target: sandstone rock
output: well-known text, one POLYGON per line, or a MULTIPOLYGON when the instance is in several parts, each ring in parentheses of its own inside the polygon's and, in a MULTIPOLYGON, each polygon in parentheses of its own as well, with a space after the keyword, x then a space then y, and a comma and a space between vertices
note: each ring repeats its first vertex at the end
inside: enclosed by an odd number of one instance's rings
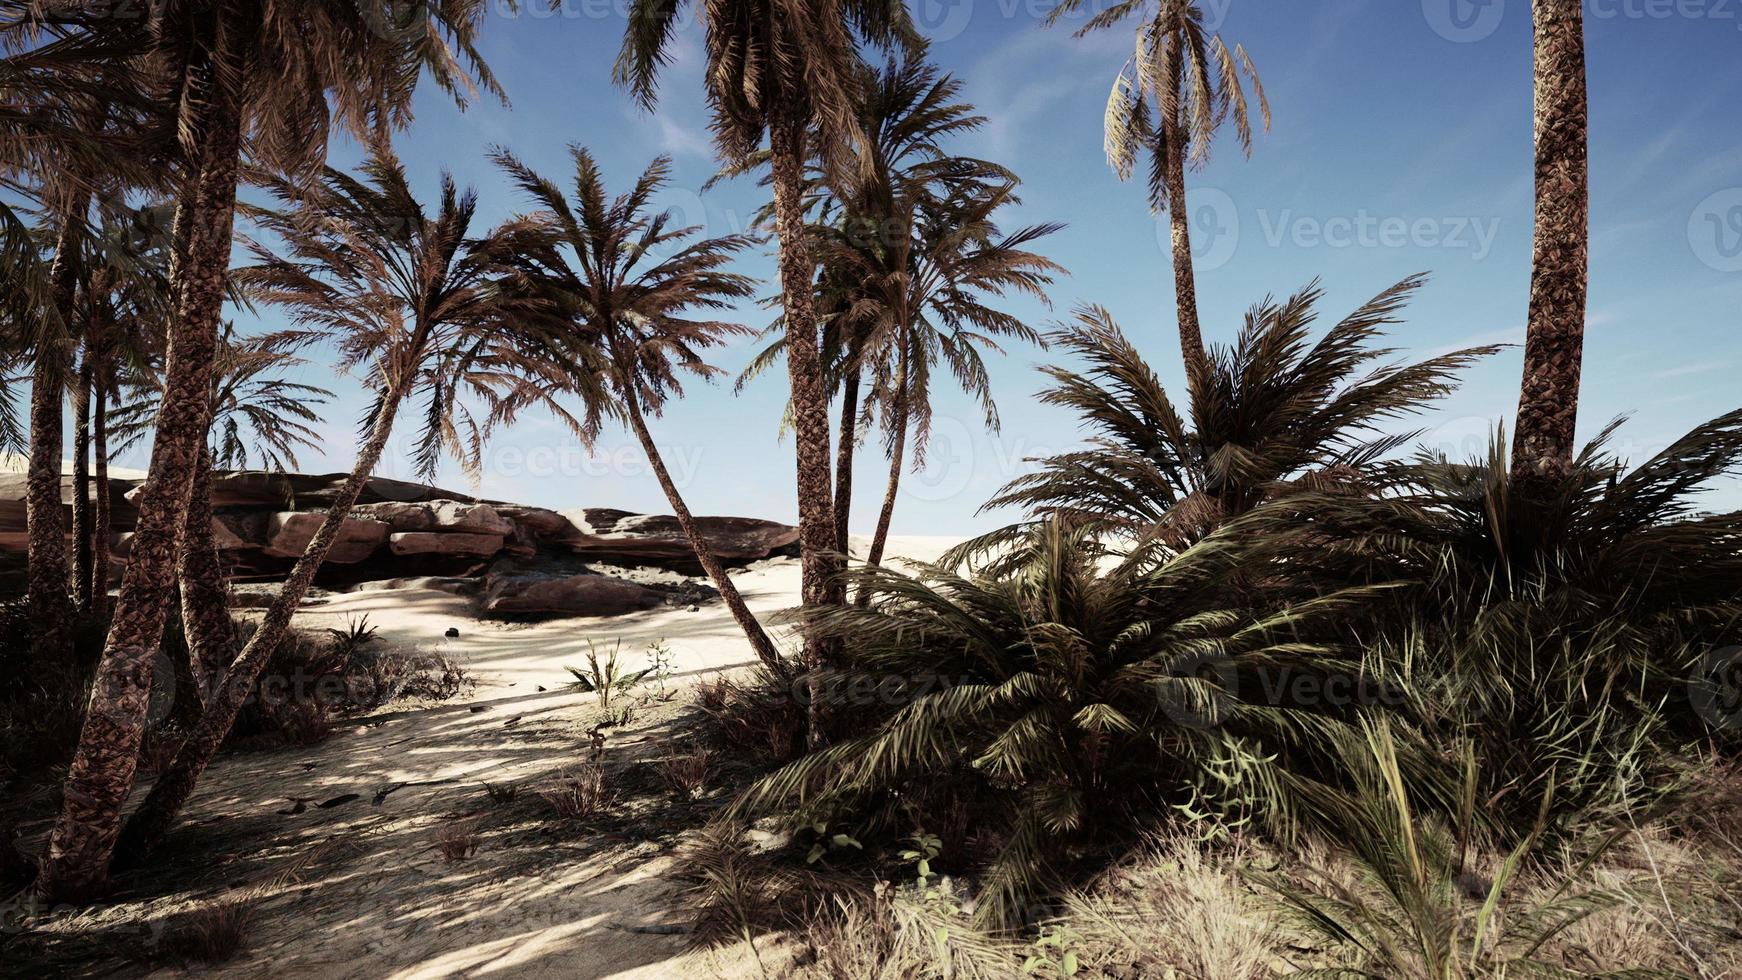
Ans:
MULTIPOLYGON (((274 557, 299 558, 327 515, 321 512, 282 512, 273 515, 268 523, 268 539, 263 553, 274 557)), ((325 560, 330 563, 347 564, 359 562, 369 557, 388 539, 392 527, 385 522, 346 517, 325 560)))
POLYGON ((491 577, 484 598, 484 611, 498 615, 521 614, 550 614, 584 616, 615 616, 656 607, 664 602, 663 594, 628 581, 595 574, 568 576, 533 576, 491 577))
POLYGON ((393 532, 404 532, 433 530, 436 526, 436 517, 430 505, 425 502, 406 502, 390 501, 356 506, 353 511, 354 516, 382 521, 392 526, 393 532))
MULTIPOLYGON (((700 575, 700 565, 673 515, 642 515, 616 510, 593 508, 562 512, 577 530, 557 541, 590 560, 624 564, 653 565, 700 575)), ((798 545, 798 528, 760 519, 731 517, 698 517, 696 521, 711 552, 727 565, 739 565, 781 554, 794 553, 798 545)))
POLYGON ((499 515, 530 531, 536 536, 546 538, 559 538, 575 533, 577 529, 568 519, 558 512, 542 508, 508 504, 497 504, 493 507, 499 515))
POLYGON ((349 592, 362 592, 393 591, 407 589, 420 589, 437 591, 458 595, 467 593, 476 589, 479 584, 478 580, 473 578, 448 576, 414 576, 361 582, 351 587, 349 592))
POLYGON ((498 514, 491 505, 438 499, 431 504, 436 529, 445 532, 460 532, 504 536, 511 534, 515 528, 512 523, 498 514))
POLYGON ((391 534, 389 538, 390 550, 396 555, 425 555, 430 554, 487 557, 494 555, 502 549, 504 540, 501 535, 492 534, 453 532, 404 532, 391 534))

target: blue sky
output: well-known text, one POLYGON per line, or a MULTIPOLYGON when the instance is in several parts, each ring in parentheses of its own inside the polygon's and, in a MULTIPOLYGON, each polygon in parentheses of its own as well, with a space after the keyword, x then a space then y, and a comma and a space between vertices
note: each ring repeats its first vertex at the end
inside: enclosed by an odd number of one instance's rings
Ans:
MULTIPOLYGON (((1394 339, 1413 354, 1522 339, 1528 286, 1532 203, 1530 19, 1527 0, 1204 0, 1207 15, 1227 41, 1243 43, 1259 68, 1275 114, 1248 161, 1231 138, 1218 143, 1212 164, 1188 177, 1205 337, 1229 340, 1249 304, 1323 278, 1327 320, 1414 271, 1433 273, 1394 339)), ((1696 423, 1737 406, 1742 295, 1742 0, 1590 0, 1587 23, 1591 111, 1592 279, 1581 432, 1630 413, 1618 448, 1640 460, 1696 423)), ((1101 155, 1104 98, 1131 45, 1127 27, 1080 39, 1043 24, 1044 0, 916 0, 937 61, 965 82, 965 97, 991 120, 959 150, 1005 162, 1023 178, 1023 203, 1010 222, 1067 222, 1042 248, 1072 273, 1053 289, 1054 310, 1024 299, 1008 307, 1040 326, 1089 301, 1107 306, 1171 385, 1180 380, 1165 229, 1146 209, 1141 183, 1119 184, 1101 155)), ((398 149, 427 195, 442 168, 480 189, 483 219, 493 222, 524 206, 486 162, 487 147, 503 143, 550 177, 567 176, 566 143, 583 142, 598 155, 614 188, 626 185, 659 152, 674 156, 677 174, 664 203, 716 234, 742 230, 762 196, 750 179, 699 190, 715 169, 700 86, 700 28, 688 17, 656 113, 645 113, 608 79, 621 34, 623 0, 568 0, 553 14, 532 0, 516 15, 498 0, 482 44, 513 104, 479 103, 462 114, 426 85, 398 149)), ((1018 345, 990 364, 1004 427, 991 437, 959 394, 941 396, 931 465, 907 479, 895 520, 897 533, 964 534, 1010 516, 975 511, 1028 457, 1079 443, 1072 417, 1035 401, 1043 352, 1018 345)), ((694 511, 794 519, 791 444, 777 438, 785 375, 776 371, 735 396, 730 384, 697 384, 652 425, 694 511)), ((494 435, 478 493, 534 504, 660 511, 667 507, 628 434, 610 431, 589 454, 552 422, 534 416, 494 435)), ((1521 353, 1512 349, 1469 373, 1464 389, 1420 421, 1434 444, 1464 455, 1514 408, 1521 353)), ((336 389, 321 450, 304 458, 303 469, 348 468, 364 396, 357 382, 312 363, 297 378, 336 389)), ((886 464, 874 443, 864 453, 852 527, 872 526, 886 464)), ((749 340, 721 352, 715 362, 735 375, 755 348, 749 340)), ((746 258, 742 270, 772 279, 770 255, 746 258)), ((354 162, 355 148, 339 143, 334 163, 354 162)), ((748 307, 741 318, 760 327, 768 314, 748 307)), ((450 467, 442 482, 461 490, 466 480, 450 467)), ((383 475, 405 475, 403 460, 388 460, 383 475)), ((1742 503, 1733 485, 1720 490, 1723 503, 1742 503)))

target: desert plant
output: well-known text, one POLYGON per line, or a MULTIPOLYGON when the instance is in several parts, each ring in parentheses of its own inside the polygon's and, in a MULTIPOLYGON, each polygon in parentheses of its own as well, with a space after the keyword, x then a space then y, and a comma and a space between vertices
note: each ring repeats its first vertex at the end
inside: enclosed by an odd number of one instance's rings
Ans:
POLYGON ((930 679, 925 691, 874 721, 868 733, 807 756, 755 783, 734 801, 730 814, 777 812, 805 823, 866 812, 896 786, 961 775, 981 781, 982 822, 1008 834, 987 875, 976 913, 982 923, 1004 924, 1073 869, 1067 854, 1095 845, 1113 850, 1139 820, 1184 797, 1200 800, 1215 763, 1234 758, 1252 773, 1245 793, 1256 796, 1273 830, 1288 830, 1293 809, 1291 767, 1311 755, 1310 745, 1344 736, 1347 724, 1331 715, 1258 697, 1272 677, 1347 669, 1345 654, 1315 637, 1327 616, 1350 613, 1370 592, 1340 592, 1272 611, 1228 606, 1229 582, 1258 555, 1256 539, 1231 525, 1176 553, 1152 543, 1121 556, 1107 552, 1088 532, 1053 520, 1035 528, 1007 559, 1003 576, 964 577, 939 566, 921 566, 918 577, 867 567, 853 575, 875 597, 869 608, 841 608, 813 614, 815 630, 851 640, 850 672, 872 679, 930 679))
POLYGON ((476 853, 479 843, 478 825, 470 820, 445 823, 439 830, 435 839, 435 847, 444 860, 450 863, 471 858, 476 853))
POLYGON ((206 964, 222 963, 232 959, 243 947, 257 913, 254 895, 223 898, 183 915, 168 927, 159 941, 163 952, 176 959, 206 964))
POLYGON ((622 639, 615 640, 601 659, 599 647, 589 636, 585 669, 565 666, 565 670, 575 678, 569 685, 572 690, 594 694, 601 710, 608 712, 616 695, 637 685, 652 669, 631 673, 625 671, 619 660, 622 639))
POLYGON ((539 791, 540 796, 546 800, 560 817, 567 820, 585 820, 598 815, 608 808, 613 798, 603 766, 595 760, 583 763, 571 770, 564 770, 547 786, 539 791))
POLYGON ((670 790, 686 800, 698 798, 706 791, 712 768, 712 753, 704 748, 695 748, 661 761, 659 771, 662 779, 670 790))
POLYGON ((497 805, 507 805, 513 803, 518 797, 518 786, 513 783, 487 783, 483 784, 488 800, 497 805))

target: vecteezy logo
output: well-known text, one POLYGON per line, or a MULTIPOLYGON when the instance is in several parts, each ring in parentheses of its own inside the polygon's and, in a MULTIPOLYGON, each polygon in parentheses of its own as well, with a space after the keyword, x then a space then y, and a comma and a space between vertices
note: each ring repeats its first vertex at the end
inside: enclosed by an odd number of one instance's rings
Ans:
POLYGON ((1709 267, 1720 272, 1742 272, 1742 188, 1729 188, 1710 195, 1695 208, 1690 217, 1688 227, 1689 242, 1696 256, 1709 267))
POLYGON ((932 42, 953 40, 963 32, 971 18, 974 0, 918 0, 912 6, 912 17, 932 42))
POLYGON ((1423 14, 1429 25, 1439 36, 1456 43, 1472 43, 1486 39, 1494 33, 1503 18, 1506 0, 1422 0, 1423 14))
MULTIPOLYGON (((1216 188, 1194 188, 1187 193, 1187 222, 1194 268, 1203 271, 1212 271, 1225 265, 1234 257, 1239 244, 1241 228, 1238 210, 1233 198, 1226 192, 1216 188)), ((1171 230, 1167 214, 1157 218, 1157 237, 1165 252, 1171 249, 1171 230)))
POLYGON ((974 433, 964 422, 952 416, 934 416, 922 466, 914 470, 901 487, 904 494, 914 499, 930 502, 935 502, 953 499, 966 490, 974 475, 976 450, 974 433))
POLYGON ((1730 646, 1715 650, 1704 658, 1696 674, 1688 680, 1690 700, 1695 710, 1708 725, 1716 729, 1735 728, 1742 720, 1742 646, 1730 646))
POLYGON ((1174 724, 1197 729, 1212 729, 1223 723, 1234 698, 1238 683, 1237 667, 1229 657, 1213 653, 1182 657, 1169 666, 1168 675, 1153 681, 1156 697, 1165 714, 1174 724))

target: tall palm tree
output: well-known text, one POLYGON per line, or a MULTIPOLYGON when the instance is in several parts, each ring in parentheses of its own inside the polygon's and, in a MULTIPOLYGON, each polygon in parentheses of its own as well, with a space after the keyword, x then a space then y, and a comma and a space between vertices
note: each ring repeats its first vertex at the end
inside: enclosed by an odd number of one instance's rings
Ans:
MULTIPOLYGON (((993 193, 1017 180, 1008 169, 988 161, 949 153, 945 147, 948 138, 977 130, 986 120, 958 98, 962 84, 927 61, 923 46, 891 59, 881 70, 862 65, 856 95, 856 117, 865 139, 845 148, 851 164, 831 168, 815 152, 802 196, 815 212, 813 234, 897 265, 909 248, 918 209, 952 194, 993 193)), ((877 387, 861 398, 866 370, 873 365, 866 351, 887 343, 888 331, 878 331, 878 310, 851 271, 833 268, 826 260, 818 278, 816 304, 821 313, 822 357, 829 386, 840 391, 834 494, 836 549, 846 555, 856 451, 876 406, 877 387)), ((778 337, 749 366, 738 381, 739 387, 768 367, 785 349, 784 337, 778 337)), ((764 153, 739 166, 725 168, 722 174, 733 174, 767 162, 764 153)), ((773 219, 771 203, 759 211, 759 221, 773 219)), ((768 329, 777 334, 784 328, 784 318, 768 329)))
POLYGON ((566 381, 510 345, 494 280, 511 225, 478 239, 469 237, 477 199, 444 175, 435 213, 428 213, 411 192, 403 167, 381 143, 361 168, 362 180, 329 168, 312 192, 285 181, 271 186, 285 209, 260 213, 258 221, 285 246, 282 257, 257 241, 250 246, 259 264, 236 271, 241 286, 260 301, 286 307, 297 327, 336 339, 342 369, 363 368, 375 395, 354 467, 333 498, 324 519, 266 610, 256 630, 228 668, 186 741, 128 824, 121 840, 128 858, 148 852, 168 829, 226 736, 266 664, 287 633, 293 615, 384 450, 400 408, 408 398, 425 401, 421 456, 439 453, 450 441, 454 399, 463 390, 492 400, 492 420, 504 420, 566 381), (533 371, 531 382, 515 380, 512 371, 533 371))
POLYGON ((1582 8, 1578 0, 1533 0, 1535 100, 1535 230, 1525 358, 1511 463, 1514 480, 1525 497, 1546 497, 1572 471, 1588 285, 1588 188, 1587 107, 1582 8))
POLYGON ((485 10, 484 0, 458 0, 437 4, 397 0, 368 4, 311 4, 289 0, 187 0, 153 6, 145 33, 153 45, 159 94, 178 107, 180 195, 172 233, 175 249, 171 278, 175 298, 162 402, 132 546, 77 751, 69 770, 62 812, 51 836, 36 888, 47 897, 72 899, 101 888, 134 774, 148 696, 152 654, 159 643, 174 579, 178 532, 209 422, 211 374, 229 264, 238 179, 245 146, 262 170, 305 174, 320 164, 334 122, 362 136, 406 121, 415 85, 424 73, 463 103, 476 86, 498 91, 474 44, 485 10))
MULTIPOLYGON (((820 357, 812 288, 816 265, 806 237, 802 192, 809 143, 818 140, 820 155, 834 163, 847 142, 862 138, 852 113, 858 39, 885 47, 915 38, 904 4, 870 0, 718 0, 699 7, 705 23, 706 76, 717 148, 728 165, 748 158, 767 137, 779 243, 779 274, 787 326, 803 573, 803 601, 808 605, 838 602, 843 594, 836 571, 827 396, 820 357)), ((655 104, 658 70, 669 61, 682 4, 663 0, 634 0, 614 76, 646 107, 655 104)), ((806 641, 806 666, 820 667, 827 654, 826 645, 806 641)), ((813 712, 810 741, 823 741, 822 719, 813 712)))
POLYGON ((579 379, 602 373, 609 391, 621 402, 622 417, 639 441, 693 551, 761 661, 779 669, 780 655, 703 537, 646 424, 646 415, 659 415, 667 398, 682 395, 681 373, 710 377, 720 371, 703 360, 702 351, 749 330, 738 323, 684 318, 687 311, 720 309, 754 294, 754 279, 722 270, 734 254, 752 244, 753 238, 740 235, 698 239, 699 227, 672 227, 670 212, 649 214, 649 202, 669 180, 670 160, 657 157, 627 194, 609 199, 598 166, 585 147, 570 147, 575 169, 572 201, 551 181, 537 174, 506 150, 497 150, 493 159, 542 209, 511 246, 516 273, 509 289, 531 301, 536 312, 528 329, 562 370, 579 379))
MULTIPOLYGON (((1208 162, 1214 137, 1224 122, 1233 121, 1243 152, 1249 157, 1252 149, 1252 112, 1241 76, 1251 84, 1261 125, 1268 131, 1271 116, 1268 101, 1252 62, 1241 45, 1230 48, 1205 26, 1202 10, 1196 0, 1156 0, 1153 9, 1146 0, 1123 0, 1095 14, 1076 35, 1111 27, 1133 15, 1144 16, 1137 28, 1134 55, 1116 76, 1105 113, 1105 145, 1108 159, 1121 180, 1128 179, 1140 150, 1150 155, 1149 196, 1153 211, 1168 211, 1179 332, 1187 379, 1195 384, 1207 374, 1208 362, 1197 310, 1184 172, 1187 165, 1198 169, 1208 162)), ((1049 25, 1083 8, 1087 0, 1062 0, 1048 15, 1049 25)))

